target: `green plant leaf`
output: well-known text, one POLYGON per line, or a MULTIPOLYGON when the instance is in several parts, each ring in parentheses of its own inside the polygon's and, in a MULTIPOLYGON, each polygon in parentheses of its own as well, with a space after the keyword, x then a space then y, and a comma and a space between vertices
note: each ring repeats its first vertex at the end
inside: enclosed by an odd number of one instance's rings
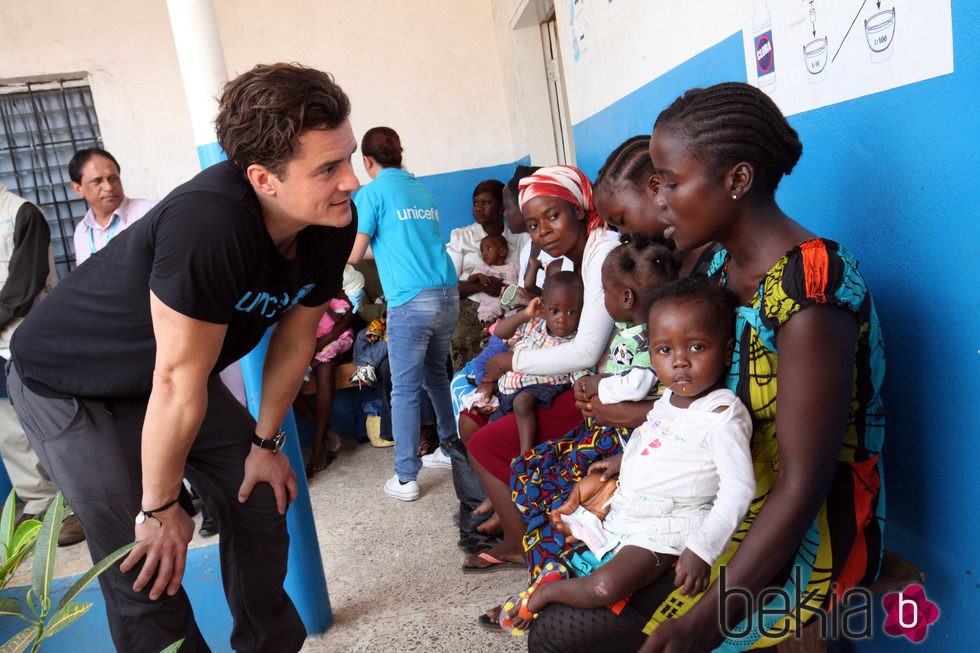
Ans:
POLYGON ((13 616, 24 617, 20 602, 13 598, 12 597, 0 596, 0 616, 13 616))
POLYGON ((23 558, 30 549, 25 549, 18 554, 10 558, 2 565, 0 565, 0 588, 6 587, 9 580, 13 573, 19 565, 23 558))
POLYGON ((33 642, 37 629, 37 625, 31 625, 16 634, 0 647, 0 653, 20 653, 26 650, 29 645, 33 642))
POLYGON ((27 549, 32 546, 42 526, 40 521, 33 519, 28 519, 21 523, 17 528, 13 534, 10 543, 11 551, 15 554, 20 549, 27 549))
POLYGON ((51 582, 54 576, 54 567, 57 548, 57 542, 64 514, 64 503, 60 491, 45 512, 43 523, 35 544, 32 572, 32 587, 44 606, 50 590, 51 582))
POLYGON ((6 499, 0 519, 0 543, 4 550, 4 560, 10 556, 9 544, 13 530, 15 507, 15 492, 12 488, 6 499))
POLYGON ((19 566, 26 554, 31 550, 42 523, 35 520, 26 520, 17 529, 7 550, 7 558, 0 567, 0 588, 6 587, 12 574, 19 566))
POLYGON ((92 603, 69 603, 63 607, 55 611, 43 629, 39 642, 44 640, 59 632, 79 618, 92 607, 92 603))
POLYGON ((95 578, 118 561, 137 545, 136 541, 123 546, 106 556, 94 565, 69 588, 62 597, 55 609, 59 611, 64 607, 89 583, 95 578))
POLYGON ((185 638, 181 638, 161 651, 161 653, 176 653, 181 647, 185 640, 185 638))

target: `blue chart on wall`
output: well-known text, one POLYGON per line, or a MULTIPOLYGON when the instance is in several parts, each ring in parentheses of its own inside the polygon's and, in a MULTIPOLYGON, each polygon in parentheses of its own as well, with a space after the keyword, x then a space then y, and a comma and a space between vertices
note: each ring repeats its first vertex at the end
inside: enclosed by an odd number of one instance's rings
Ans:
POLYGON ((769 93, 785 113, 789 115, 856 98, 953 72, 952 14, 949 0, 926 2, 909 0, 743 0, 743 35, 747 80, 769 93))

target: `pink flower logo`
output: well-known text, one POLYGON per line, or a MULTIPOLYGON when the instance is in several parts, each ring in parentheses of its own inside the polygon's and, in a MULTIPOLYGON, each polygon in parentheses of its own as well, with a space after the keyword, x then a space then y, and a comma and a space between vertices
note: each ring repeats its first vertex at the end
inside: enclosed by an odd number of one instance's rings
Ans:
POLYGON ((888 594, 883 598, 883 606, 887 614, 883 629, 889 636, 898 637, 903 635, 915 643, 921 642, 926 636, 928 627, 938 619, 940 612, 938 606, 926 597, 924 589, 920 585, 914 584, 901 591, 888 594))

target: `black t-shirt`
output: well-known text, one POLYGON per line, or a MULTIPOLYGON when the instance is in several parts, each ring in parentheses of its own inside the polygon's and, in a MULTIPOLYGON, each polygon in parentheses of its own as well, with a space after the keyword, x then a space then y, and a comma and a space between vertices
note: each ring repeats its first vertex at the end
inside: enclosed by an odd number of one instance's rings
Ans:
POLYGON ((205 170, 176 189, 148 213, 65 278, 46 299, 35 308, 15 333, 11 348, 19 374, 27 386, 41 395, 120 398, 147 396, 150 392, 157 344, 152 327, 149 299, 150 289, 166 305, 184 315, 207 322, 229 325, 213 374, 237 360, 256 345, 268 327, 297 302, 309 307, 325 303, 339 291, 344 267, 356 233, 356 216, 346 228, 311 226, 299 232, 295 259, 287 260, 281 256, 267 233, 257 198, 246 178, 225 162, 205 170))

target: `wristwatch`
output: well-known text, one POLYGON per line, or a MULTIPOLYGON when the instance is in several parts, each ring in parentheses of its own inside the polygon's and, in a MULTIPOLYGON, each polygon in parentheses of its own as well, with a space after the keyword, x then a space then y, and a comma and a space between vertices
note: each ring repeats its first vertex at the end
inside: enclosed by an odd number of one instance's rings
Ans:
POLYGON ((253 432, 252 437, 252 443, 261 448, 272 451, 275 454, 281 450, 285 439, 285 432, 280 428, 270 439, 263 439, 253 432))

